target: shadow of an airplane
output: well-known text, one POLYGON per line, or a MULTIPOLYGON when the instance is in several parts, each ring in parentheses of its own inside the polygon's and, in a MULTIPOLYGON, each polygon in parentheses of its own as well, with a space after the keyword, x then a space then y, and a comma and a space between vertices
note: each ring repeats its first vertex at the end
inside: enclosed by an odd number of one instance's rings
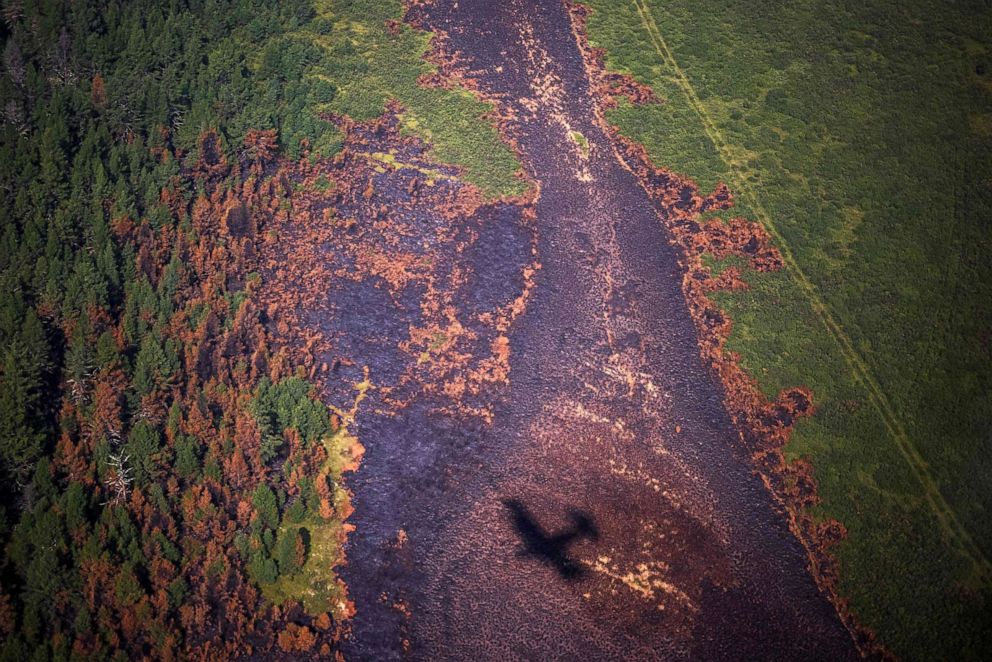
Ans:
POLYGON ((503 504, 510 511, 513 524, 522 544, 521 555, 535 557, 556 569, 563 578, 571 580, 579 578, 584 574, 584 568, 574 559, 568 555, 567 548, 576 539, 586 538, 597 541, 599 533, 592 519, 584 512, 576 510, 568 512, 573 527, 554 534, 547 533, 523 504, 515 499, 504 499, 503 504))

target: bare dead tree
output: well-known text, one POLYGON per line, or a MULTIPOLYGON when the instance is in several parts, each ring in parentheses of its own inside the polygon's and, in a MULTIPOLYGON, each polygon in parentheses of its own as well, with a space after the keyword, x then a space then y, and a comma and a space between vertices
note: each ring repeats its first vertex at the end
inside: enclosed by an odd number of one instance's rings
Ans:
POLYGON ((30 127, 27 122, 23 107, 17 100, 11 99, 5 106, 3 112, 3 117, 4 121, 14 127, 20 135, 25 136, 30 132, 30 127))
POLYGON ((76 78, 76 73, 72 70, 71 55, 71 39, 67 29, 63 27, 56 45, 55 51, 52 57, 52 66, 54 82, 64 84, 68 84, 74 82, 76 78))
POLYGON ((183 108, 178 107, 171 110, 172 124, 174 130, 177 130, 181 128, 185 122, 187 110, 183 108))
POLYGON ((8 28, 11 30, 23 14, 23 4, 22 0, 5 0, 2 13, 4 20, 8 28))
POLYGON ((76 405, 80 406, 86 402, 89 383, 95 370, 89 357, 79 352, 73 352, 71 346, 67 358, 67 365, 69 374, 66 381, 73 399, 76 405))
POLYGON ((4 49, 4 64, 8 74, 13 82, 19 87, 23 87, 25 80, 25 65, 22 53, 15 39, 10 37, 4 49))
POLYGON ((118 505, 127 501, 133 479, 129 464, 129 456, 120 450, 116 453, 110 454, 107 463, 109 470, 104 483, 111 495, 103 505, 118 505))

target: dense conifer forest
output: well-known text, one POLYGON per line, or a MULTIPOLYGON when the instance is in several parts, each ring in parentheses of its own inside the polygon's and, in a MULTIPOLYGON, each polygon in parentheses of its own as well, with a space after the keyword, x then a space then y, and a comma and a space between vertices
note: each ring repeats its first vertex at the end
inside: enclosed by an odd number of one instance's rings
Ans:
POLYGON ((339 518, 346 497, 336 484, 340 467, 327 459, 340 444, 339 424, 296 371, 291 353, 273 348, 251 294, 258 280, 254 255, 262 230, 244 205, 231 205, 231 195, 262 189, 273 159, 334 153, 340 134, 311 109, 334 98, 334 84, 302 73, 324 56, 315 46, 289 36, 316 16, 309 2, 5 2, 3 13, 2 125, 0 129, 0 242, 0 452, 3 469, 0 517, 0 657, 5 660, 159 656, 168 659, 194 649, 217 656, 273 647, 309 649, 332 639, 330 596, 339 592, 332 580, 324 587, 326 604, 269 609, 261 591, 301 572, 311 547, 308 529, 339 518))

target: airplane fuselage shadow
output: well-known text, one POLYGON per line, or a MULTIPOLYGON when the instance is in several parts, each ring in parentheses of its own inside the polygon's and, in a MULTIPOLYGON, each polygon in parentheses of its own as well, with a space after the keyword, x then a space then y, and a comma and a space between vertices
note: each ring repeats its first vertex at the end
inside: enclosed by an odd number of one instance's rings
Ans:
POLYGON ((520 555, 535 558, 555 569, 561 577, 567 580, 577 580, 585 574, 585 569, 580 562, 568 554, 568 549, 571 544, 581 539, 598 540, 599 532, 592 518, 585 511, 571 510, 568 514, 572 526, 561 531, 553 533, 548 532, 540 525, 527 507, 517 499, 504 499, 502 502, 509 512, 512 524, 521 542, 520 555))

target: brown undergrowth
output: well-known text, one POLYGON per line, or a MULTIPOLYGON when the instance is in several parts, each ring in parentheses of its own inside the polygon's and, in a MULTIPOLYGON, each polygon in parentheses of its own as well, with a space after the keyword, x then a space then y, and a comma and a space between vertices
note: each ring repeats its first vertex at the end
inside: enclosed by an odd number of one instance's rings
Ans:
MULTIPOLYGON (((278 178, 283 182, 278 205, 290 212, 275 215, 262 256, 269 285, 264 293, 270 323, 277 327, 281 344, 297 348, 311 378, 354 364, 356 358, 334 341, 348 331, 316 323, 342 312, 333 295, 339 285, 367 283, 390 294, 393 315, 407 322, 407 337, 397 342, 404 356, 402 375, 386 377, 372 375, 386 416, 424 395, 440 396, 436 412, 492 419, 492 407, 485 395, 488 387, 508 382, 510 345, 507 334, 513 321, 525 311, 539 265, 534 207, 539 191, 535 181, 522 195, 487 200, 480 189, 461 180, 461 168, 432 161, 427 143, 402 131, 403 106, 392 100, 379 118, 358 124, 346 116, 326 115, 345 135, 343 148, 331 162, 302 162, 283 167, 278 178), (511 283, 510 294, 481 304, 466 302, 482 276, 471 258, 484 226, 496 216, 507 213, 520 242, 526 244, 525 258, 507 266, 504 279, 511 283)), ((467 89, 494 108, 487 116, 515 154, 520 152, 504 126, 514 118, 502 116, 502 107, 481 92, 441 33, 435 33, 424 59, 438 66, 438 71, 421 77, 419 83, 426 87, 467 89)), ((420 13, 427 5, 419 0, 407 1, 404 22, 423 30, 420 13)), ((394 20, 388 30, 399 28, 394 20)))
POLYGON ((526 307, 538 268, 533 206, 528 198, 487 202, 478 188, 460 181, 458 169, 430 161, 427 144, 400 131, 401 108, 393 102, 379 119, 357 124, 344 117, 330 117, 345 133, 344 149, 331 162, 299 163, 281 173, 286 185, 281 204, 290 211, 276 218, 263 253, 268 285, 264 295, 270 320, 279 330, 280 343, 299 348, 311 378, 377 355, 376 346, 393 353, 401 371, 393 376, 385 366, 371 375, 383 413, 402 409, 421 396, 437 396, 437 411, 492 420, 492 408, 484 394, 490 386, 507 382, 509 371, 509 327, 526 307), (475 263, 477 245, 487 223, 511 223, 527 258, 518 264, 504 265, 509 286, 483 301, 469 301, 477 290, 493 287, 475 263), (373 314, 383 320, 403 320, 406 337, 358 338, 369 342, 351 352, 339 342, 349 333, 362 334, 365 328, 346 329, 349 316, 360 322, 373 314), (389 295, 380 309, 349 310, 340 293, 364 284, 389 295))
POLYGON ((706 252, 717 258, 735 256, 745 259, 754 271, 776 271, 782 268, 782 257, 762 225, 737 216, 728 222, 704 216, 731 208, 734 194, 722 183, 708 196, 701 195, 695 182, 653 164, 644 147, 623 136, 617 127, 606 121, 604 111, 617 106, 618 97, 625 97, 632 103, 656 103, 661 101, 647 87, 626 75, 606 71, 604 49, 590 46, 585 26, 589 9, 580 3, 568 2, 573 30, 584 59, 592 90, 597 98, 597 121, 610 137, 620 162, 637 177, 654 202, 673 242, 681 248, 684 270, 683 291, 698 333, 699 352, 719 377, 725 392, 725 404, 764 484, 785 512, 791 528, 806 550, 811 573, 818 585, 828 595, 863 654, 878 657, 891 657, 875 640, 874 634, 854 620, 846 600, 838 592, 838 564, 830 549, 846 536, 846 529, 840 521, 815 519, 810 510, 819 500, 813 466, 805 459, 787 462, 783 453, 797 419, 815 414, 813 392, 801 386, 783 390, 774 401, 769 401, 753 378, 741 367, 739 355, 725 348, 734 321, 707 296, 714 291, 748 288, 738 269, 731 266, 716 274, 702 261, 706 252))

